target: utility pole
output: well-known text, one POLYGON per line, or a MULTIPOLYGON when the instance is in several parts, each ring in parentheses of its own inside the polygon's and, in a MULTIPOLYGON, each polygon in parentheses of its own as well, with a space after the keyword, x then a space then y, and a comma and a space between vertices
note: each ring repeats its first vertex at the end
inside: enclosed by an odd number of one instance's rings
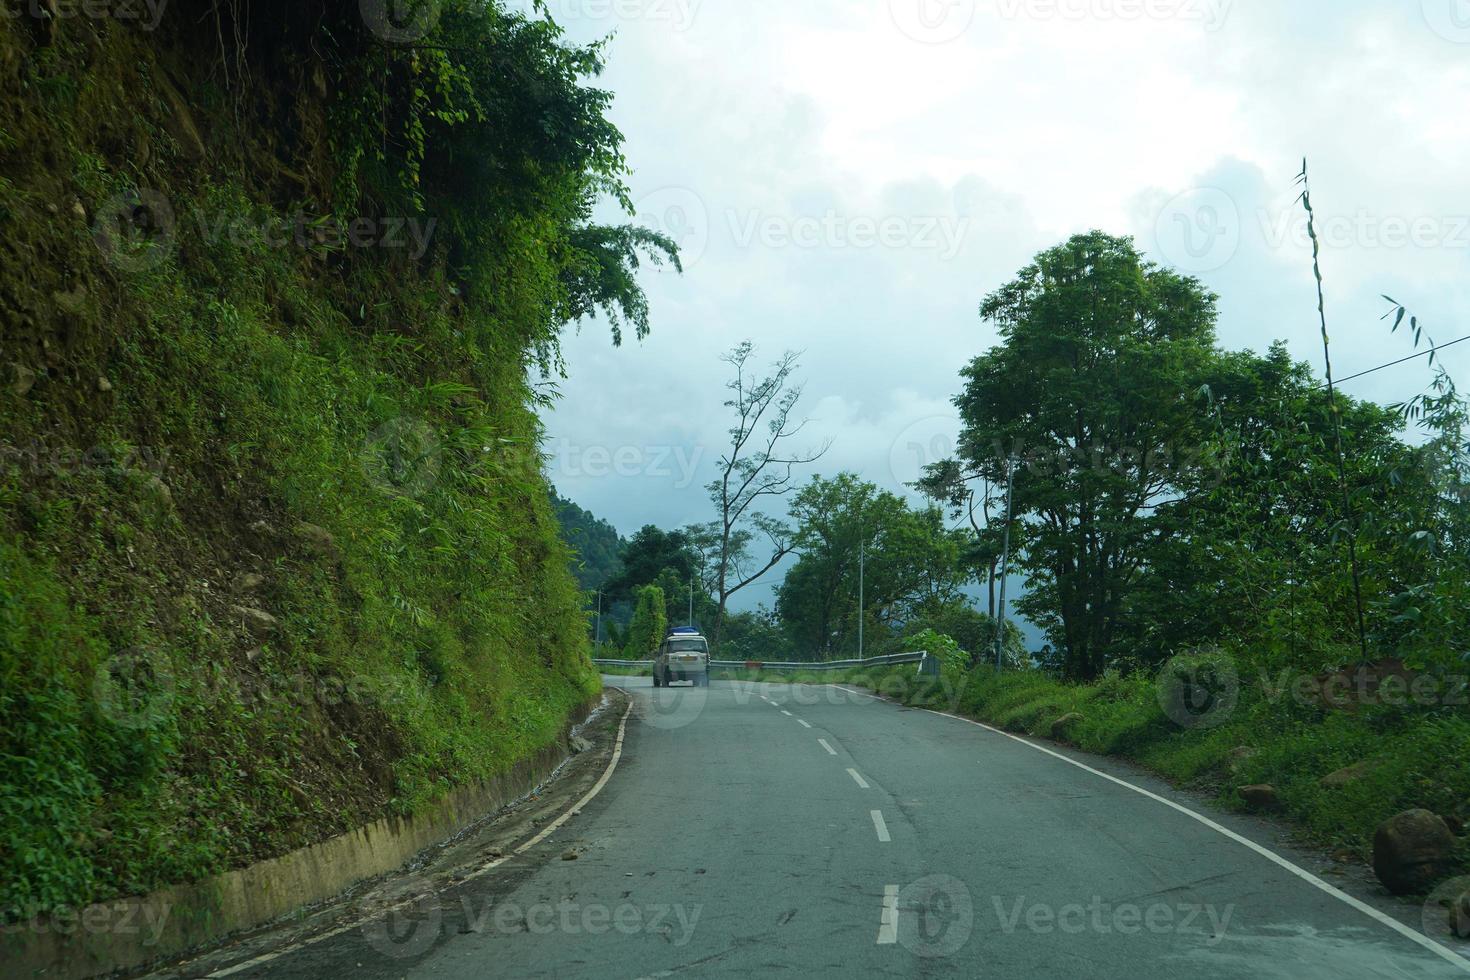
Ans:
POLYGON ((597 595, 596 634, 596 645, 600 646, 601 642, 601 627, 602 605, 602 590, 598 588, 597 595))
POLYGON ((859 588, 858 629, 858 648, 859 660, 863 659, 864 647, 864 626, 865 610, 864 597, 865 575, 865 539, 860 536, 859 588))
POLYGON ((1006 514, 1003 538, 1003 549, 999 609, 996 631, 995 650, 997 674, 1001 672, 1003 661, 1003 650, 1006 616, 1006 595, 1012 515, 1012 505, 1014 474, 1014 457, 1008 457, 1007 470, 1006 514))
POLYGON ((695 573, 691 567, 689 586, 689 611, 688 626, 692 628, 694 625, 694 597, 695 573))

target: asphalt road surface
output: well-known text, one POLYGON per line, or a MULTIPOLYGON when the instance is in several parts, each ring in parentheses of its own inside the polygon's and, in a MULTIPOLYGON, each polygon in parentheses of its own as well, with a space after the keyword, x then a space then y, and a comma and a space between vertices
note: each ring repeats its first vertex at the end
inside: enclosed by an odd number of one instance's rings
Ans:
POLYGON ((647 678, 608 678, 634 695, 620 760, 599 794, 555 834, 505 867, 442 897, 434 908, 402 913, 235 974, 242 977, 388 977, 451 980, 492 977, 943 976, 1014 978, 1414 978, 1470 976, 1470 962, 1415 940, 1405 909, 1359 903, 1314 884, 1313 856, 1285 849, 1261 822, 1214 812, 1156 782, 1080 754, 1054 754, 970 723, 832 688, 716 683, 708 689, 653 689, 647 678))

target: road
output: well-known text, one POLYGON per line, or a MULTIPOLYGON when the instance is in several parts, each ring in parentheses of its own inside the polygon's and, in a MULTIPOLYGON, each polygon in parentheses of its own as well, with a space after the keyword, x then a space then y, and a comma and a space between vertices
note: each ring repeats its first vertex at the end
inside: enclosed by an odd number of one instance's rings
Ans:
POLYGON ((634 695, 619 759, 603 789, 558 832, 505 867, 441 897, 435 906, 343 934, 235 976, 305 978, 346 975, 444 980, 495 977, 866 976, 1291 978, 1466 977, 1470 966, 1415 943, 1372 906, 1357 907, 1308 880, 1309 856, 1265 843, 1274 860, 1230 835, 1259 840, 1263 824, 1205 809, 1147 778, 1074 754, 1092 770, 975 724, 833 688, 715 683, 708 689, 652 689, 647 678, 608 678, 634 695), (1185 813, 1139 790, 1183 803, 1185 813))

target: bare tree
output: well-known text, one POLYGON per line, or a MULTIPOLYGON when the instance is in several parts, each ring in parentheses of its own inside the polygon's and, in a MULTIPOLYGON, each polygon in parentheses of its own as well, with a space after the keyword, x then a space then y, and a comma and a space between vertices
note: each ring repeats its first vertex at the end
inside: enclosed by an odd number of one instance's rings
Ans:
POLYGON ((719 462, 719 476, 706 487, 719 517, 697 529, 698 542, 706 555, 706 581, 717 602, 712 647, 719 648, 730 598, 766 574, 792 551, 792 529, 784 522, 757 509, 764 499, 782 497, 794 488, 795 468, 820 460, 830 447, 830 442, 808 452, 790 452, 785 446, 804 429, 808 420, 792 418, 803 389, 792 381, 800 354, 788 351, 761 378, 753 368, 754 345, 746 340, 721 357, 734 369, 734 378, 725 385, 732 395, 724 404, 736 414, 728 449, 719 462), (752 545, 759 540, 770 552, 765 559, 752 554, 752 545))
POLYGON ((1004 484, 997 488, 987 473, 966 471, 955 459, 945 459, 925 467, 923 478, 909 485, 929 499, 949 508, 952 517, 966 516, 974 536, 967 559, 977 571, 983 571, 988 593, 988 612, 993 619, 996 615, 996 592, 1001 555, 995 532, 997 520, 991 508, 1002 502, 996 491, 1004 491, 1004 484), (977 508, 981 519, 977 521, 977 508))

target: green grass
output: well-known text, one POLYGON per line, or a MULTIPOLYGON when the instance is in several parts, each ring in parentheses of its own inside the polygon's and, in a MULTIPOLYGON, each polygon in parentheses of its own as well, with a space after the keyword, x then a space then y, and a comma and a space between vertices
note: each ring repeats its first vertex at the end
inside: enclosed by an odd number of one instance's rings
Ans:
POLYGON ((616 666, 598 665, 600 673, 609 676, 648 677, 652 676, 652 666, 616 666))

